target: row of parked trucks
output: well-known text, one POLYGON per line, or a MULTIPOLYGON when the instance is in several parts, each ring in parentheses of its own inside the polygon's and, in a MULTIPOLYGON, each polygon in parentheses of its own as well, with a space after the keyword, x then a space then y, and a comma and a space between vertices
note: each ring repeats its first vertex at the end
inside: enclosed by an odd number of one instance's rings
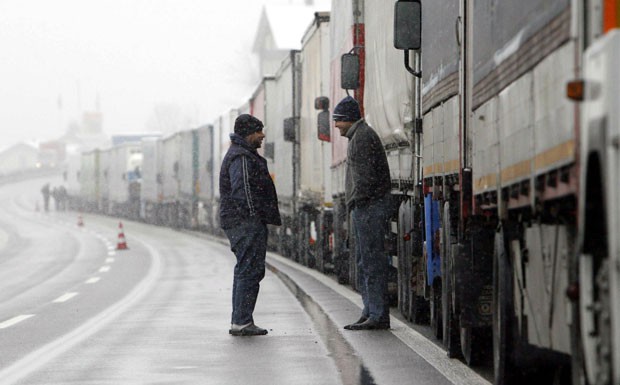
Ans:
POLYGON ((250 112, 266 124, 263 148, 278 194, 284 226, 271 229, 270 247, 296 261, 337 277, 356 288, 356 265, 347 241, 349 221, 344 201, 344 174, 347 142, 332 126, 328 111, 345 95, 352 92, 363 108, 363 115, 382 139, 390 166, 394 203, 385 253, 392 267, 391 291, 401 313, 413 323, 429 323, 451 357, 462 357, 470 366, 481 362, 487 354, 493 354, 494 384, 522 383, 527 376, 550 372, 553 383, 620 384, 620 215, 618 191, 620 184, 620 0, 536 0, 432 1, 332 0, 331 12, 318 12, 301 40, 303 48, 288 52, 276 73, 265 74, 250 98, 203 127, 83 153, 79 173, 80 199, 91 208, 112 214, 127 215, 155 224, 192 228, 218 233, 219 171, 236 115, 250 112))

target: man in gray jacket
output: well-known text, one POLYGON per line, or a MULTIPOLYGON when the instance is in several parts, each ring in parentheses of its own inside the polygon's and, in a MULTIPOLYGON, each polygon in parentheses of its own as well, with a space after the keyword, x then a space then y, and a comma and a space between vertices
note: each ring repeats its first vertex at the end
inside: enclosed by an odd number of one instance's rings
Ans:
POLYGON ((351 215, 351 228, 355 248, 354 252, 358 267, 359 286, 364 306, 360 320, 343 328, 350 330, 381 330, 390 328, 389 307, 387 296, 387 289, 389 262, 384 249, 384 239, 388 226, 391 197, 390 193, 391 183, 389 168, 386 155, 380 139, 376 132, 362 119, 359 104, 354 98, 347 96, 335 107, 332 116, 341 135, 349 138, 345 184, 346 206, 351 215))

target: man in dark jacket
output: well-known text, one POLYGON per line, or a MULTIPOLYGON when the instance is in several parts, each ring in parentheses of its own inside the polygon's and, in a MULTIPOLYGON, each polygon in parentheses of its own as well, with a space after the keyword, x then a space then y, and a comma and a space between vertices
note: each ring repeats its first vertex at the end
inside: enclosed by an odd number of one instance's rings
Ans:
POLYGON ((236 336, 266 335, 267 330, 254 325, 253 314, 259 290, 259 284, 265 274, 265 263, 268 231, 267 224, 281 225, 281 221, 275 187, 269 173, 266 160, 256 152, 265 136, 263 132, 263 124, 259 119, 247 114, 242 114, 235 120, 234 133, 230 135, 231 145, 223 160, 220 175, 220 223, 229 240, 237 261, 234 271, 232 302, 232 324, 229 333, 236 336))
POLYGON ((358 267, 359 286, 364 306, 361 317, 357 322, 344 327, 348 330, 374 330, 389 329, 390 323, 387 290, 389 262, 384 249, 384 239, 388 226, 391 195, 390 196, 391 182, 389 168, 383 145, 378 135, 362 118, 358 102, 348 95, 335 108, 332 115, 340 134, 349 139, 345 183, 345 195, 347 208, 351 215, 351 229, 355 247, 354 251, 358 267))

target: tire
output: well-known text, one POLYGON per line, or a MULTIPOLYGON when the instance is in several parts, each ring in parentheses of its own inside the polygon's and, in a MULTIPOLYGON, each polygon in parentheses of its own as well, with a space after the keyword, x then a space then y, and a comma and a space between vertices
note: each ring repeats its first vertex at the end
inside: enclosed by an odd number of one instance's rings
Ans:
MULTIPOLYGON (((408 310, 408 319, 415 324, 428 324, 430 315, 429 302, 424 296, 419 294, 424 292, 425 280, 424 276, 426 276, 425 271, 426 265, 423 250, 423 242, 420 233, 412 230, 415 226, 415 215, 413 215, 407 230, 412 232, 407 254, 407 266, 406 273, 407 285, 408 291, 406 297, 407 302, 405 306, 408 310)), ((416 209, 421 210, 418 206, 416 209)))
POLYGON ((435 279, 430 291, 430 324, 432 331, 436 338, 442 340, 443 336, 442 306, 441 303, 442 292, 440 279, 435 279))
POLYGON ((514 351, 514 336, 512 320, 514 319, 513 315, 512 270, 509 261, 504 242, 503 230, 500 228, 495 237, 494 267, 493 270, 493 355, 494 377, 494 385, 511 385, 519 383, 515 377, 516 368, 513 355, 514 351))
POLYGON ((404 271, 404 266, 401 264, 398 271, 398 307, 401 312, 407 320, 411 321, 411 296, 412 294, 410 285, 408 282, 408 277, 404 271))
POLYGON ((442 239, 441 254, 442 272, 442 327, 443 343, 446 348, 448 357, 453 358, 460 358, 461 352, 459 330, 459 322, 454 307, 453 309, 454 300, 453 269, 452 239, 450 222, 451 220, 449 203, 444 204, 444 212, 442 220, 442 239))
POLYGON ((442 300, 444 312, 442 316, 443 321, 443 342, 449 358, 461 358, 461 351, 459 327, 459 322, 456 318, 454 313, 452 310, 452 299, 450 294, 445 300, 442 300))
POLYGON ((410 298, 413 293, 411 285, 412 263, 412 258, 409 245, 412 239, 405 240, 405 235, 408 227, 407 215, 405 214, 406 206, 403 208, 404 202, 399 210, 398 223, 398 248, 398 272, 398 307, 400 311, 407 320, 411 320, 411 302, 410 298))
MULTIPOLYGON (((418 295, 416 293, 412 283, 409 284, 411 290, 408 297, 409 320, 415 324, 429 324, 430 318, 430 305, 429 300, 425 299, 424 296, 418 295)), ((412 264, 411 273, 412 277, 418 275, 419 269, 424 267, 423 258, 420 258, 417 262, 412 264)))
POLYGON ((302 264, 310 268, 314 268, 316 265, 316 260, 313 254, 312 246, 310 244, 310 231, 311 215, 307 212, 303 212, 300 216, 299 224, 298 241, 298 250, 302 264))
POLYGON ((410 314, 409 312, 410 317, 409 320, 415 324, 429 324, 429 302, 422 296, 418 296, 413 294, 409 296, 410 305, 409 303, 410 314))
MULTIPOLYGON (((582 300, 578 294, 578 298, 573 302, 572 321, 570 330, 571 334, 571 348, 572 352, 571 357, 572 384, 577 385, 590 385, 587 375, 586 370, 585 355, 582 337, 582 323, 580 309, 582 300)), ((579 282, 583 286, 591 284, 592 278, 581 277, 579 271, 579 262, 573 268, 574 279, 579 282)), ((585 256, 580 256, 579 261, 581 261, 585 256)), ((587 256, 587 258, 591 258, 591 256, 587 256)))
POLYGON ((488 347, 489 344, 484 342, 489 340, 489 328, 482 328, 469 327, 465 328, 460 328, 460 338, 461 352, 465 361, 468 366, 475 366, 482 363, 484 356, 485 347, 488 347))
POLYGON ((325 256, 326 252, 325 247, 326 243, 325 239, 326 235, 326 229, 324 213, 322 212, 318 214, 317 219, 316 225, 317 229, 316 252, 316 269, 320 272, 324 274, 325 272, 325 256))

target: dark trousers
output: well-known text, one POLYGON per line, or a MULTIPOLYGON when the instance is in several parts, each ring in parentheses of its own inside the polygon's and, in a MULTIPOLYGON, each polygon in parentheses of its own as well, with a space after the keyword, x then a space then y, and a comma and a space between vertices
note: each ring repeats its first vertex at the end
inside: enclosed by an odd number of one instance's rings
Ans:
POLYGON ((352 229, 355 242, 355 256, 358 268, 358 283, 364 306, 362 315, 377 321, 389 320, 388 281, 389 260, 385 252, 384 239, 386 233, 389 217, 389 204, 390 196, 386 194, 384 198, 374 201, 363 207, 356 207, 351 211, 352 229))
POLYGON ((230 242, 231 248, 237 259, 237 263, 234 269, 234 274, 232 296, 232 323, 242 325, 253 322, 253 313, 258 295, 260 285, 260 281, 264 278, 265 272, 265 264, 267 241, 267 226, 258 220, 252 220, 231 229, 226 229, 225 232, 230 242))

